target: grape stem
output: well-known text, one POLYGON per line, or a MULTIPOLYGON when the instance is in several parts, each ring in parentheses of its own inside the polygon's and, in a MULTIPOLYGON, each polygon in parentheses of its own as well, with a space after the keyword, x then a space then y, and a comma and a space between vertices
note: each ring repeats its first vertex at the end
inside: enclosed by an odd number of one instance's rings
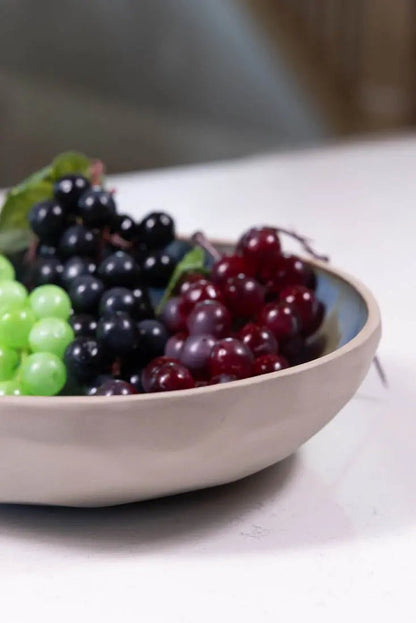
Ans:
POLYGON ((90 168, 90 172, 91 182, 93 186, 103 186, 103 179, 105 170, 104 163, 100 160, 97 159, 92 161, 90 168))
POLYGON ((311 239, 301 235, 294 231, 279 227, 273 229, 277 232, 291 237, 301 244, 305 251, 311 255, 315 259, 325 262, 329 262, 329 256, 319 254, 312 248, 311 243, 311 239))

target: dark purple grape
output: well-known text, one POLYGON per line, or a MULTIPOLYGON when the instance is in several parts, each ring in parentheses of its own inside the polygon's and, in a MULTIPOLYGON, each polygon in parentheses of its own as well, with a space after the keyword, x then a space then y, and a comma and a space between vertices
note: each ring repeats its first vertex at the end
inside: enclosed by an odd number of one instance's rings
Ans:
POLYGON ((83 193, 78 202, 77 214, 82 218, 85 225, 94 228, 98 228, 110 226, 116 213, 116 205, 113 197, 111 193, 98 187, 93 187, 83 193))
POLYGON ((51 245, 40 243, 42 244, 39 244, 36 250, 36 255, 41 258, 52 258, 57 257, 58 253, 58 251, 56 247, 51 245))
POLYGON ((65 262, 62 274, 62 283, 66 289, 69 289, 76 278, 87 275, 91 276, 95 274, 97 266, 95 262, 90 258, 77 256, 73 256, 65 262))
POLYGON ((42 242, 50 244, 56 243, 66 227, 66 218, 63 208, 56 201, 50 200, 46 200, 34 205, 31 209, 28 216, 29 222, 32 230, 39 238, 42 242))
POLYGON ((121 286, 129 288, 133 288, 139 285, 141 273, 139 266, 132 256, 125 252, 121 251, 118 251, 107 257, 100 265, 98 269, 98 273, 100 277, 109 287, 116 286, 121 286))
POLYGON ((34 287, 48 284, 61 285, 61 280, 63 272, 63 266, 59 259, 52 257, 50 258, 39 258, 37 259, 31 272, 31 281, 34 287))
POLYGON ((111 233, 116 233, 120 236, 125 240, 130 242, 134 242, 138 239, 140 234, 138 224, 129 216, 124 214, 122 215, 118 215, 113 219, 111 229, 111 233))
POLYGON ((133 319, 138 320, 153 317, 153 310, 146 289, 138 287, 134 290, 121 287, 115 287, 106 291, 101 298, 99 308, 100 315, 117 312, 119 311, 128 313, 133 319))
POLYGON ((154 358, 163 355, 169 335, 166 329, 162 323, 156 320, 141 320, 137 326, 138 326, 140 337, 140 345, 143 351, 146 352, 149 361, 154 358))
POLYGON ((87 314, 75 314, 70 317, 68 321, 73 330, 76 337, 82 336, 87 337, 91 337, 95 338, 96 334, 97 325, 97 321, 95 317, 91 315, 87 314))
POLYGON ((190 335, 185 341, 181 350, 179 358, 182 364, 187 367, 195 378, 207 378, 209 375, 209 361, 212 350, 216 343, 216 339, 210 335, 190 335))
POLYGON ((98 388, 95 395, 98 396, 121 396, 137 394, 138 392, 136 388, 131 384, 121 380, 114 380, 107 380, 102 386, 98 388))
POLYGON ((59 243, 59 253, 64 258, 68 258, 74 256, 83 256, 95 258, 97 256, 99 249, 99 239, 96 233, 80 224, 76 224, 69 227, 63 234, 59 243))
POLYGON ((123 356, 127 355, 136 349, 139 344, 139 331, 136 323, 126 312, 118 312, 109 314, 100 319, 97 328, 97 339, 100 345, 114 357, 123 356))
POLYGON ((90 275, 85 275, 78 277, 72 282, 69 293, 73 308, 76 313, 82 313, 95 314, 98 309, 99 302, 104 292, 104 285, 102 281, 90 275))
POLYGON ((163 251, 156 251, 149 254, 143 262, 142 267, 143 280, 149 287, 160 288, 166 287, 171 277, 176 265, 176 262, 173 258, 163 251))
POLYGON ((181 332, 175 334, 170 337, 166 344, 165 349, 165 356, 176 359, 180 359, 180 355, 184 344, 188 336, 186 332, 181 332))
POLYGON ((153 212, 146 216, 141 222, 139 227, 141 239, 146 244, 149 249, 159 249, 164 247, 174 240, 175 236, 175 228, 173 219, 168 214, 161 212, 153 212))
POLYGON ((111 362, 107 354, 95 339, 87 337, 77 337, 67 348, 64 356, 64 360, 68 373, 75 379, 80 382, 85 382, 105 372, 111 362))
POLYGON ((84 176, 77 174, 71 174, 60 178, 54 185, 54 197, 64 208, 67 211, 75 210, 79 199, 86 190, 90 188, 90 183, 84 176))
POLYGON ((114 380, 113 376, 109 374, 101 374, 96 377, 87 383, 84 387, 84 394, 88 396, 93 396, 97 394, 97 391, 105 382, 114 380))

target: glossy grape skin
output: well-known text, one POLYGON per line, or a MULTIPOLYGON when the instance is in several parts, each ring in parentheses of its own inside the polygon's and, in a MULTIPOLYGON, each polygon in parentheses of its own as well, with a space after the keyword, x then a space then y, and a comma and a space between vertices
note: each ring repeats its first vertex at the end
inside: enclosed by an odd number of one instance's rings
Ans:
POLYGON ((180 295, 185 294, 191 285, 202 280, 207 281, 206 275, 201 272, 189 272, 184 275, 179 281, 178 285, 176 286, 175 291, 180 295))
POLYGON ((180 355, 184 344, 188 336, 187 332, 180 332, 175 334, 170 337, 166 344, 164 353, 167 357, 171 358, 180 359, 180 355))
POLYGON ((0 281, 0 313, 11 310, 20 309, 26 305, 28 298, 28 293, 25 287, 20 282, 9 280, 11 281, 0 281))
POLYGON ((190 371, 194 378, 202 379, 209 377, 209 361, 212 350, 216 343, 216 339, 210 335, 190 335, 185 341, 178 357, 181 363, 190 371))
POLYGON ((149 319, 140 321, 137 325, 140 336, 140 346, 143 351, 146 352, 149 360, 153 358, 161 356, 164 354, 165 348, 169 335, 163 324, 156 320, 149 319))
POLYGON ((186 329, 187 314, 185 312, 181 297, 171 297, 166 303, 161 314, 161 320, 168 330, 172 333, 177 333, 186 329))
POLYGON ((28 219, 32 230, 42 242, 52 244, 56 243, 66 227, 66 216, 64 210, 60 204, 52 200, 46 200, 34 205, 31 209, 28 215, 28 219))
POLYGON ((250 377, 252 373, 254 359, 252 354, 245 344, 234 338, 225 338, 217 342, 213 347, 210 358, 209 365, 210 376, 213 377, 223 374, 230 374, 235 376, 239 379, 250 377))
POLYGON ((53 285, 46 285, 35 288, 29 296, 29 304, 35 315, 38 319, 46 317, 52 317, 61 318, 66 321, 69 317, 71 312, 71 302, 67 293, 60 287, 53 285))
POLYGON ((281 355, 267 354, 269 355, 263 355, 257 358, 254 363, 253 369, 253 373, 255 376, 278 371, 289 367, 288 361, 281 355))
POLYGON ((93 231, 80 224, 76 224, 67 228, 65 232, 62 235, 59 242, 59 253, 62 258, 69 258, 75 256, 79 256, 96 258, 99 250, 99 239, 96 233, 93 231))
POLYGON ((301 325, 298 316, 291 306, 284 303, 267 303, 259 313, 257 323, 269 328, 279 343, 292 338, 300 332, 301 325))
POLYGON ((73 330, 69 324, 61 319, 57 318, 45 318, 35 323, 32 328, 29 335, 29 345, 32 352, 45 352, 52 353, 62 359, 67 346, 73 341, 75 336, 73 330))
POLYGON ((65 288, 69 289, 74 280, 78 277, 86 275, 94 276, 95 275, 97 267, 95 262, 90 258, 77 256, 73 256, 65 262, 61 277, 61 281, 65 288))
POLYGON ((12 380, 4 381, 0 382, 0 397, 5 396, 19 396, 23 395, 23 390, 20 384, 17 379, 10 379, 12 380))
POLYGON ((183 307, 186 313, 190 312, 196 304, 205 300, 215 300, 223 303, 223 295, 221 291, 217 286, 205 279, 202 279, 191 284, 182 294, 183 307))
POLYGON ((30 355, 23 361, 20 370, 20 381, 24 393, 30 395, 52 396, 58 394, 64 386, 66 381, 66 372, 65 367, 61 360, 55 355, 50 353, 41 352, 30 355))
POLYGON ((143 280, 149 287, 162 288, 167 286, 174 270, 176 265, 176 261, 164 251, 157 251, 148 254, 142 264, 142 276, 143 280))
POLYGON ((279 256, 272 262, 263 266, 259 272, 258 278, 262 283, 267 284, 269 290, 279 294, 283 288, 289 285, 308 285, 313 277, 313 271, 305 262, 295 255, 284 254, 279 256))
POLYGON ((301 330, 302 334, 307 337, 315 332, 319 327, 323 318, 323 308, 313 292, 306 287, 297 285, 299 286, 287 286, 281 293, 280 300, 294 308, 299 316, 302 325, 301 330))
POLYGON ((67 348, 64 355, 64 360, 69 375, 81 383, 87 382, 107 370, 110 360, 103 348, 99 345, 96 339, 85 337, 77 337, 67 348))
POLYGON ((116 205, 112 194, 98 187, 92 187, 82 194, 77 203, 77 213, 82 219, 85 225, 94 228, 99 228, 111 225, 113 219, 116 213, 116 205))
POLYGON ((262 355, 273 354, 277 354, 278 350, 278 343, 272 332, 268 328, 252 323, 248 323, 238 332, 238 338, 249 348, 253 355, 256 358, 262 355))
POLYGON ((112 222, 111 231, 112 233, 116 233, 120 236, 125 240, 130 242, 134 242, 138 240, 140 235, 139 227, 137 223, 129 215, 121 214, 114 217, 112 222))
POLYGON ((66 211, 76 210, 77 204, 79 199, 90 187, 90 182, 83 176, 79 174, 70 174, 60 178, 54 185, 54 198, 63 206, 66 211))
POLYGON ((222 384, 238 380, 238 377, 234 375, 230 374, 219 374, 221 375, 214 376, 211 378, 210 383, 211 385, 222 384))
POLYGON ((147 292, 144 288, 136 288, 134 291, 127 288, 119 287, 115 287, 106 291, 101 298, 99 306, 100 315, 120 311, 128 313, 134 319, 139 320, 151 317, 153 312, 147 292))
POLYGON ((101 280, 93 276, 86 275, 78 277, 73 281, 69 291, 69 295, 71 300, 73 309, 75 313, 85 313, 94 315, 97 311, 100 300, 104 292, 104 285, 101 280))
POLYGON ((110 374, 101 374, 96 377, 88 382, 83 388, 83 394, 89 396, 93 396, 97 394, 97 390, 107 381, 111 381, 115 378, 110 374))
POLYGON ((7 381, 11 379, 14 375, 17 369, 20 362, 20 358, 18 353, 15 349, 9 348, 5 346, 0 345, 0 382, 7 381))
POLYGON ((123 380, 130 384, 134 386, 138 393, 143 393, 144 391, 141 380, 142 374, 142 368, 139 366, 123 366, 121 374, 123 380))
POLYGON ((104 382, 97 390, 95 394, 97 396, 121 396, 137 394, 138 392, 136 387, 129 383, 125 381, 117 379, 112 379, 104 382))
POLYGON ((262 227, 258 228, 254 227, 247 231, 240 239, 237 245, 237 252, 242 255, 252 270, 256 273, 263 268, 275 260, 281 253, 281 247, 279 238, 275 229, 270 227, 262 227))
POLYGON ((229 278, 239 275, 250 276, 254 276, 254 271, 252 271, 243 257, 236 255, 226 255, 214 263, 211 271, 210 280, 221 288, 226 284, 229 278))
POLYGON ((38 258, 35 262, 31 275, 32 284, 36 287, 42 285, 62 285, 63 266, 60 260, 54 256, 49 258, 38 258))
POLYGON ((0 345, 15 349, 26 349, 28 346, 28 342, 29 334, 36 320, 32 310, 27 308, 22 308, 0 313, 0 345))
POLYGON ((74 332, 74 336, 77 337, 81 336, 88 337, 96 337, 97 322, 96 318, 89 314, 73 314, 68 321, 74 332))
POLYGON ((255 316, 260 310, 264 303, 264 291, 261 285, 255 279, 241 275, 229 279, 223 289, 224 302, 234 317, 240 317, 249 318, 255 316))
POLYGON ((97 342, 113 357, 119 357, 128 355, 138 347, 140 335, 137 325, 133 319, 125 312, 114 312, 116 313, 106 315, 99 320, 97 328, 97 342))
POLYGON ((56 246, 42 243, 41 243, 37 246, 36 251, 36 253, 37 257, 46 259, 55 258, 58 256, 58 251, 56 246))
POLYGON ((100 265, 98 269, 98 275, 108 287, 122 287, 133 288, 139 285, 141 277, 141 271, 139 266, 131 255, 122 251, 116 251, 115 253, 107 257, 100 265))
POLYGON ((173 220, 168 214, 161 212, 152 212, 142 220, 139 226, 141 240, 143 240, 149 249, 159 249, 164 247, 174 240, 175 236, 175 228, 173 220))
POLYGON ((149 392, 159 392, 174 391, 194 388, 195 384, 191 374, 186 367, 179 363, 164 363, 153 375, 150 384, 149 392))
POLYGON ((5 281, 11 281, 15 279, 15 272, 14 268, 12 264, 5 256, 0 254, 0 282, 5 281))
POLYGON ((145 392, 149 392, 153 376, 157 371, 163 365, 167 363, 180 363, 177 359, 164 356, 160 356, 153 359, 145 366, 143 370, 141 379, 143 388, 145 392))
POLYGON ((202 335, 207 334, 217 338, 221 338, 225 337, 230 333, 231 327, 231 316, 227 308, 223 304, 218 301, 210 300, 205 300, 196 304, 190 313, 187 320, 187 329, 191 335, 202 335))

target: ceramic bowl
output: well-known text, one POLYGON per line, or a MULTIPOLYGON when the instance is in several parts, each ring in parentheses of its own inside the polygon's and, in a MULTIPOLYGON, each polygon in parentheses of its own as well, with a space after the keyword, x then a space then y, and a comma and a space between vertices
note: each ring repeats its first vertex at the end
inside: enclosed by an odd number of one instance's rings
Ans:
POLYGON ((327 315, 320 333, 326 341, 323 355, 312 361, 278 372, 226 384, 169 393, 119 397, 4 397, 0 399, 0 502, 49 504, 73 506, 105 506, 147 499, 235 481, 281 460, 291 454, 329 422, 352 397, 363 380, 374 356, 381 332, 379 309, 371 293, 356 279, 318 262, 310 262, 316 270, 318 281, 318 296, 326 305, 327 315))

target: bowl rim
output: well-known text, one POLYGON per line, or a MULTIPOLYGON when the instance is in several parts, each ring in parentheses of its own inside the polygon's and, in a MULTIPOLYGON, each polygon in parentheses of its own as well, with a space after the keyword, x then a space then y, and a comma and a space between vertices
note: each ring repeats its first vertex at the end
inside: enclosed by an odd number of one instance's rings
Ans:
POLYGON ((121 402, 124 406, 129 402, 150 404, 155 401, 169 399, 180 400, 197 396, 202 397, 211 393, 225 391, 237 387, 256 385, 275 379, 299 374, 339 358, 356 349, 366 342, 381 325, 380 309, 374 296, 367 286, 362 283, 359 279, 320 260, 299 256, 305 263, 324 271, 347 283, 360 295, 367 308, 367 318, 363 326, 356 336, 342 346, 327 354, 310 361, 278 371, 221 384, 207 386, 170 392, 144 393, 125 396, 84 396, 80 395, 72 396, 0 396, 0 405, 5 407, 9 405, 25 407, 32 406, 41 407, 43 403, 50 407, 63 406, 63 403, 75 405, 98 405, 111 400, 110 404, 116 408, 121 402))

